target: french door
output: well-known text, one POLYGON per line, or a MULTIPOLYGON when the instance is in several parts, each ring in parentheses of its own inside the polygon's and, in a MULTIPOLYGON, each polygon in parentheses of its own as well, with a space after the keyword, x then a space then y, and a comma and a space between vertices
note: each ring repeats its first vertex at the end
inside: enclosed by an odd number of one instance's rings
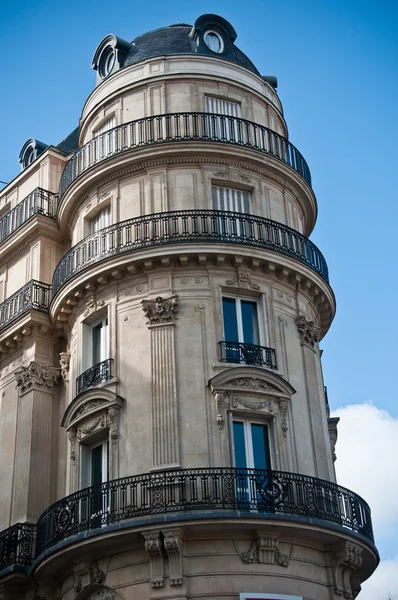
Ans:
POLYGON ((265 471, 271 469, 269 438, 268 425, 262 423, 244 419, 233 419, 233 436, 234 458, 235 466, 237 469, 237 491, 238 503, 246 504, 255 509, 263 502, 258 483, 266 477, 265 471), (261 470, 261 475, 254 472, 247 471, 252 469, 261 470), (242 472, 238 471, 242 468, 242 472))

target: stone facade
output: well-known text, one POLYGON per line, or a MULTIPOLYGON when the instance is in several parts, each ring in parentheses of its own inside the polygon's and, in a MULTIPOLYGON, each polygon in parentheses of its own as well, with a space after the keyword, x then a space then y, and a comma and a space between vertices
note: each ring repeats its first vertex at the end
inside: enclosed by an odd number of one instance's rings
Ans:
MULTIPOLYGON (((309 600, 334 600, 357 597, 361 582, 373 572, 378 561, 365 504, 343 494, 336 485, 334 468, 337 421, 330 419, 325 399, 319 343, 334 319, 335 301, 322 260, 307 240, 316 220, 316 198, 301 166, 288 158, 287 131, 280 101, 273 86, 251 69, 210 52, 148 57, 144 62, 120 67, 128 43, 109 35, 96 52, 116 52, 111 74, 96 87, 84 105, 79 136, 80 155, 48 148, 0 193, 0 208, 11 210, 40 185, 56 195, 61 180, 55 218, 39 210, 0 243, 0 290, 6 317, 0 324, 0 533, 24 555, 18 570, 3 545, 0 598, 62 600, 198 599, 238 600, 246 592, 309 600), (209 97, 217 109, 201 118, 201 140, 185 139, 175 123, 199 123, 191 116, 156 119, 157 115, 209 113, 209 97), (235 139, 250 120, 275 144, 268 153, 258 151, 259 140, 240 146, 235 139), (11 532, 16 522, 37 527, 36 544, 11 532), (147 142, 126 148, 121 138, 135 130, 147 142), (227 102, 237 113, 228 121, 215 116, 227 102)), ((215 30, 227 48, 236 33, 224 20, 216 17, 215 30)), ((193 29, 199 45, 209 26, 202 16, 193 29)))

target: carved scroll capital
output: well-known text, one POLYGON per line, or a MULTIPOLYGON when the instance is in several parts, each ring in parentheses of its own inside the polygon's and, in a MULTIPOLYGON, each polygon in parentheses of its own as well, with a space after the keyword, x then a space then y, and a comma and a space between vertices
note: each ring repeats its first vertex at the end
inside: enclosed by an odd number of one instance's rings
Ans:
POLYGON ((225 403, 224 405, 225 398, 225 393, 223 392, 216 392, 215 394, 216 406, 217 418, 216 416, 218 429, 220 432, 224 431, 225 423, 225 403))
POLYGON ((258 535, 258 537, 250 546, 248 550, 240 555, 242 562, 246 564, 258 563, 263 564, 276 564, 283 567, 288 567, 289 563, 289 556, 281 552, 279 548, 279 542, 278 538, 261 535, 258 535))
POLYGON ((174 295, 169 298, 162 298, 160 295, 153 300, 142 300, 142 308, 148 320, 146 325, 158 325, 170 323, 177 319, 178 305, 178 295, 174 295))
POLYGON ((332 456, 333 461, 336 461, 337 457, 336 458, 335 447, 337 442, 338 436, 338 431, 337 426, 339 421, 339 417, 329 417, 327 421, 328 423, 328 428, 330 444, 332 456))
POLYGON ((256 290, 256 291, 260 290, 260 285, 256 284, 251 281, 251 275, 250 271, 246 271, 241 269, 237 269, 237 276, 233 279, 229 279, 225 281, 226 285, 231 286, 236 286, 240 288, 256 290))
POLYGON ((183 581, 182 568, 182 551, 183 543, 181 530, 177 529, 178 530, 172 530, 164 531, 164 546, 168 556, 169 562, 169 581, 171 586, 175 586, 182 585, 183 581))
POLYGON ((344 542, 330 547, 329 548, 334 588, 336 594, 351 600, 356 597, 358 589, 358 584, 355 577, 355 570, 362 565, 362 548, 350 542, 344 542))
POLYGON ((31 361, 27 368, 23 366, 22 368, 15 372, 15 377, 17 382, 17 386, 22 394, 33 388, 38 388, 47 391, 51 391, 58 380, 59 376, 59 370, 53 367, 42 365, 34 361, 31 361))
POLYGON ((163 556, 162 552, 163 548, 162 540, 160 531, 154 531, 152 532, 144 533, 142 534, 145 539, 145 549, 149 557, 151 574, 151 586, 154 588, 159 588, 164 586, 164 579, 163 556))
POLYGON ((296 318, 296 324, 301 344, 306 344, 312 347, 319 341, 319 327, 316 326, 314 320, 309 320, 303 315, 296 318))

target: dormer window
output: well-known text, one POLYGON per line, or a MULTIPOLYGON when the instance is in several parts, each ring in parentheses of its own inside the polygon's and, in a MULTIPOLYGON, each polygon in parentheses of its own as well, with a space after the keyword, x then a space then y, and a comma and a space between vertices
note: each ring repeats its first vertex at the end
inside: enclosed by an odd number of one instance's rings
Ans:
POLYGON ((125 59, 131 47, 130 43, 117 37, 112 34, 110 34, 103 39, 96 49, 92 62, 92 68, 97 71, 97 84, 122 67, 124 64, 125 59))
POLYGON ((115 52, 112 46, 108 46, 103 52, 100 59, 98 67, 99 74, 103 78, 107 77, 111 72, 113 68, 115 61, 115 52))
POLYGON ((218 53, 222 53, 224 49, 224 43, 222 37, 216 32, 212 30, 207 30, 204 36, 204 40, 208 48, 213 52, 218 53))
POLYGON ((22 170, 26 168, 49 146, 39 141, 34 139, 29 139, 24 145, 21 150, 19 157, 19 161, 21 164, 22 170))

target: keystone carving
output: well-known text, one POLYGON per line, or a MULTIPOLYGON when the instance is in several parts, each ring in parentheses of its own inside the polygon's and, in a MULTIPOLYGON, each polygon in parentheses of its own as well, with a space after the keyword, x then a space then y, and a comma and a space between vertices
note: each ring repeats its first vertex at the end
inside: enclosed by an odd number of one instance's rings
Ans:
POLYGON ((151 586, 154 588, 159 588, 164 586, 163 563, 161 532, 156 530, 155 532, 143 533, 145 540, 145 549, 149 557, 150 562, 151 580, 151 586))
POLYGON ((168 556, 169 562, 169 582, 171 586, 177 586, 182 585, 183 581, 182 568, 182 550, 183 542, 180 530, 164 531, 164 546, 168 556))
POLYGON ((237 273, 237 277, 233 279, 226 280, 226 285, 231 286, 238 286, 239 288, 243 288, 247 289, 249 288, 255 290, 260 290, 260 285, 256 284, 251 281, 250 272, 238 269, 237 273))
POLYGON ((362 565, 362 549, 354 544, 349 542, 343 543, 329 547, 330 555, 334 590, 336 594, 350 600, 356 597, 358 590, 358 583, 355 576, 356 569, 362 565))
POLYGON ((93 295, 88 298, 87 298, 85 303, 86 305, 86 309, 83 314, 85 318, 86 317, 91 313, 96 311, 97 310, 101 307, 105 305, 105 301, 104 300, 98 301, 97 300, 95 295, 93 295))
POLYGON ((146 325, 158 325, 172 322, 177 318, 178 306, 178 295, 174 295, 169 298, 165 299, 159 296, 154 300, 142 300, 142 306, 144 313, 148 320, 146 325))
POLYGON ((55 368, 45 365, 41 365, 33 361, 27 367, 23 367, 14 373, 15 375, 17 383, 17 387, 20 388, 21 394, 29 390, 33 387, 37 387, 48 391, 52 390, 59 377, 59 370, 55 368))
POLYGON ((59 360, 61 371, 61 376, 64 382, 65 382, 69 379, 69 375, 70 357, 71 357, 70 353, 66 352, 61 352, 60 355, 60 362, 59 360))
POLYGON ((296 324, 301 344, 306 344, 312 347, 319 341, 319 328, 315 324, 314 320, 309 320, 304 316, 299 316, 296 320, 296 324))
POLYGON ((255 563, 266 564, 276 564, 283 567, 288 567, 289 563, 289 556, 280 552, 278 538, 263 536, 258 536, 257 540, 252 543, 247 551, 241 554, 240 557, 244 564, 251 564, 255 563))
POLYGON ((101 584, 105 579, 105 573, 100 570, 97 563, 91 563, 87 561, 74 565, 74 574, 75 580, 74 589, 76 593, 79 593, 82 589, 91 584, 96 583, 101 584))

